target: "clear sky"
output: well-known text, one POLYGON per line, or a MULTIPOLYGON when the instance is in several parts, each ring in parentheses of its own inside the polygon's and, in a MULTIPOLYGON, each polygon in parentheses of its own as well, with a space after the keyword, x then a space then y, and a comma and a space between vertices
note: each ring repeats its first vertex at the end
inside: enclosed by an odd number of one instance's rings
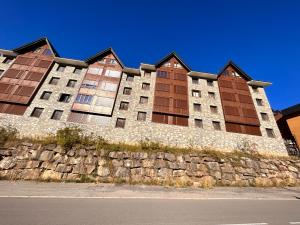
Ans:
POLYGON ((1 2, 1 8, 0 19, 1 23, 0 40, 0 48, 11 49, 44 36, 48 37, 62 57, 80 59, 85 59, 108 47, 113 47, 125 65, 129 67, 138 67, 140 62, 149 63, 155 63, 171 51, 176 51, 181 58, 194 70, 205 72, 217 73, 230 58, 254 79, 270 81, 274 84, 266 89, 271 104, 274 109, 281 109, 296 104, 300 102, 300 0, 171 0, 111 0, 95 1, 31 0, 11 0, 1 2))

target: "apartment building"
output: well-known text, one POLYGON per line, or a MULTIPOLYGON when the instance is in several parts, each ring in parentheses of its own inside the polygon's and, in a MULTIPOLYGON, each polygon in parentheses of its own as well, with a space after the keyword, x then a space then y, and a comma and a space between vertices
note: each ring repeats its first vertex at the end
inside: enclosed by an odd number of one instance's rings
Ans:
POLYGON ((286 149, 275 120, 264 89, 272 83, 254 80, 233 62, 229 61, 218 74, 205 73, 193 70, 175 53, 171 53, 154 64, 141 63, 139 68, 126 68, 111 47, 85 60, 68 59, 60 57, 47 38, 43 38, 12 50, 0 50, 0 125, 10 125, 16 127, 22 135, 31 135, 42 136, 55 131, 66 126, 78 126, 88 133, 93 133, 114 142, 138 143, 142 140, 150 140, 173 146, 186 147, 211 148, 220 150, 251 149, 272 154, 286 155, 286 149))

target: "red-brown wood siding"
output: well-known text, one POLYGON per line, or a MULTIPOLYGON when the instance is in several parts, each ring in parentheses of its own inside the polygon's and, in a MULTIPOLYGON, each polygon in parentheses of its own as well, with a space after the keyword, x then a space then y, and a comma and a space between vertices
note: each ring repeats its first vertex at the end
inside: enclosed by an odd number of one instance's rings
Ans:
POLYGON ((224 72, 218 77, 218 81, 221 99, 224 115, 225 121, 226 131, 231 132, 248 134, 261 136, 260 125, 259 119, 256 111, 246 79, 242 75, 239 77, 233 75, 233 72, 236 72, 233 67, 229 66, 224 70, 224 72))

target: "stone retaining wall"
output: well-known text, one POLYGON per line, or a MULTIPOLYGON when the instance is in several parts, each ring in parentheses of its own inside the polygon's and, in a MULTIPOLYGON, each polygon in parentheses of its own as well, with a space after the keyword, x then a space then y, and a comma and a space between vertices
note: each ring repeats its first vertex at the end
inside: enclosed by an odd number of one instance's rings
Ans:
POLYGON ((190 185, 200 187, 210 187, 215 185, 238 186, 277 186, 296 185, 300 184, 300 160, 284 159, 252 159, 248 157, 230 156, 223 156, 219 157, 208 154, 201 153, 181 154, 177 155, 169 153, 128 152, 97 150, 93 147, 77 148, 73 148, 67 151, 60 147, 54 144, 43 146, 38 144, 24 143, 14 147, 0 149, 0 178, 7 179, 74 181, 124 182, 185 186, 190 185))

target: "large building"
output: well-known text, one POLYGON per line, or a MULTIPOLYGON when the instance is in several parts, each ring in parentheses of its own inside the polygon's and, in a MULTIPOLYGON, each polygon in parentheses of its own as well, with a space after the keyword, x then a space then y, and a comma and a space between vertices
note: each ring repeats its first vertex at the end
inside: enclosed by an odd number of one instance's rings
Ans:
POLYGON ((213 74, 194 71, 187 65, 174 53, 168 55, 155 64, 147 64, 141 63, 139 68, 126 68, 111 47, 100 52, 85 61, 61 58, 46 37, 12 50, 0 50, 0 125, 10 125, 17 128, 22 135, 31 135, 42 136, 67 126, 75 125, 81 127, 84 131, 93 133, 114 142, 138 143, 143 140, 149 140, 172 146, 185 147, 211 148, 222 150, 229 150, 249 148, 266 153, 285 155, 286 149, 275 120, 264 89, 271 83, 254 80, 231 61, 217 74, 213 74))

